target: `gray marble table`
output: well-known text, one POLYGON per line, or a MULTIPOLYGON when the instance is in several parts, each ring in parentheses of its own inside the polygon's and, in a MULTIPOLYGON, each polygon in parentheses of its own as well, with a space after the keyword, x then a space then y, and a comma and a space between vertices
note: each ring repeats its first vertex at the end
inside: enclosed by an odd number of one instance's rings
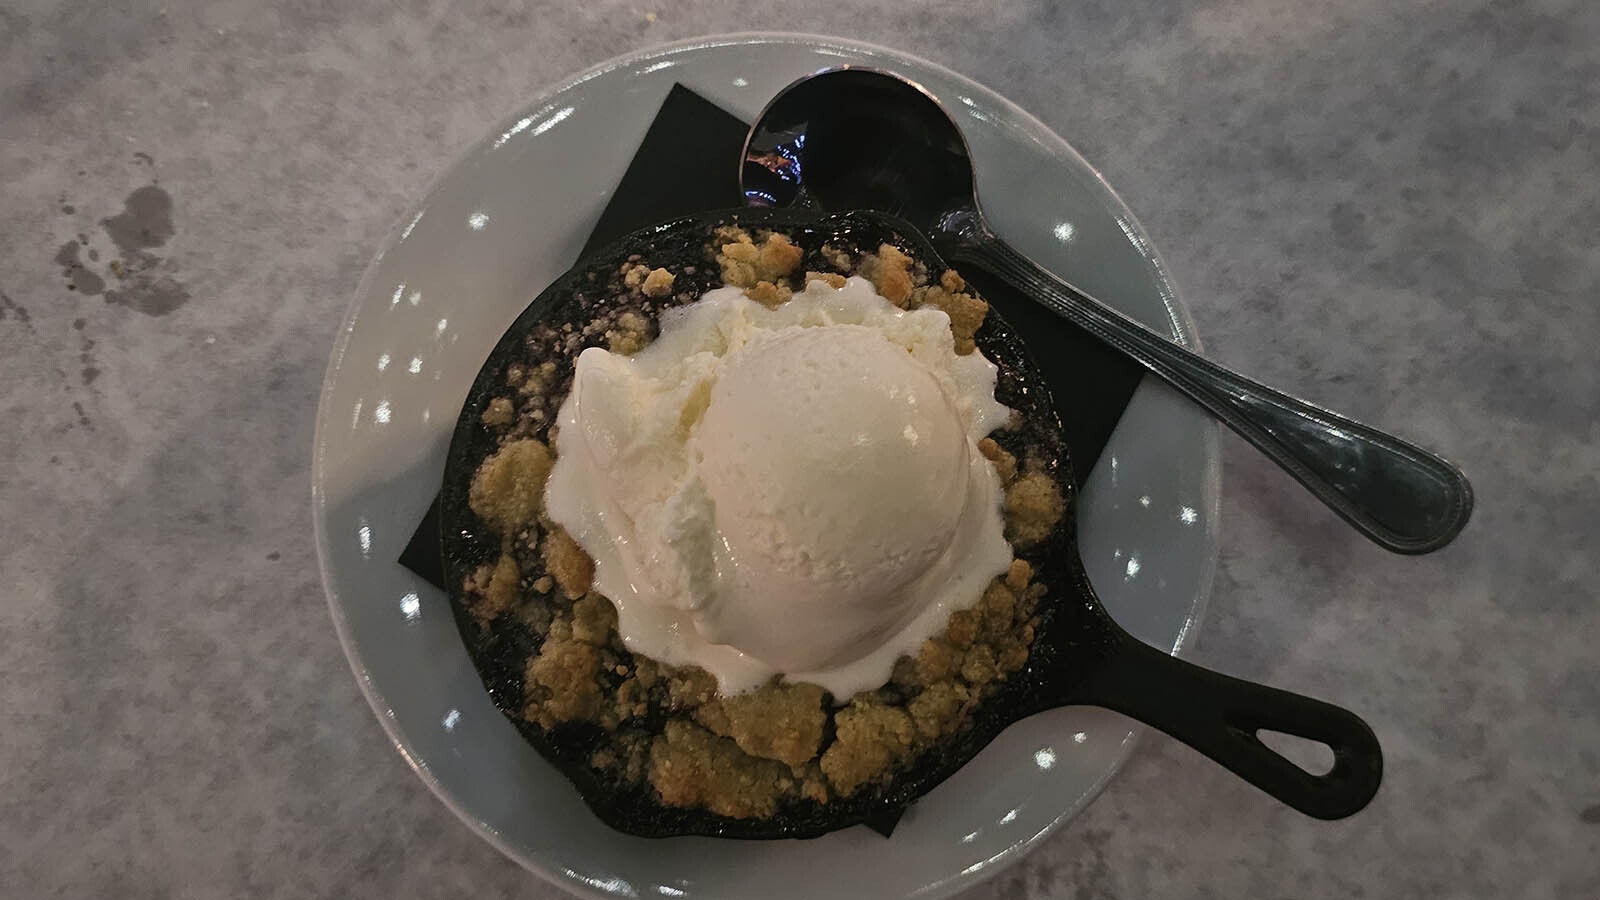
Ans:
POLYGON ((454 154, 543 85, 623 50, 708 32, 773 25, 864 38, 923 54, 1002 90, 1076 144, 1139 213, 1185 292, 1210 353, 1228 364, 1449 452, 1475 479, 1479 512, 1455 545, 1423 559, 1388 555, 1351 532, 1241 442, 1226 438, 1222 557, 1196 660, 1242 676, 1341 699, 1367 716, 1387 749, 1387 781, 1369 810, 1342 823, 1313 822, 1278 806, 1185 748, 1154 736, 1088 813, 968 898, 1241 897, 1600 897, 1600 572, 1600 6, 1585 1, 1293 2, 794 2, 772 10, 707 0, 558 3, 307 3, 0 0, 0 894, 9 897, 552 897, 555 893, 461 826, 393 753, 349 674, 324 606, 311 539, 308 476, 316 395, 343 307, 377 242, 454 154))

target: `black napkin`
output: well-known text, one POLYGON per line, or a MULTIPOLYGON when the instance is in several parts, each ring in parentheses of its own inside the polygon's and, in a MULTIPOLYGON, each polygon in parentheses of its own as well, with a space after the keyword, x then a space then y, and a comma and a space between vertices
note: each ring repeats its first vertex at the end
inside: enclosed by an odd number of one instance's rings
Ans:
MULTIPOLYGON (((673 86, 581 252, 583 256, 636 229, 687 214, 743 205, 738 186, 739 156, 748 125, 681 85, 673 86)), ((1077 483, 1081 486, 1096 462, 1139 381, 1143 369, 1077 327, 1065 323, 1000 280, 966 268, 961 273, 1024 338, 1055 398, 1072 397, 1071 409, 1062 421, 1077 483)), ((435 499, 398 560, 401 564, 444 591, 438 503, 435 499)), ((898 809, 867 825, 887 837, 904 812, 898 809)))

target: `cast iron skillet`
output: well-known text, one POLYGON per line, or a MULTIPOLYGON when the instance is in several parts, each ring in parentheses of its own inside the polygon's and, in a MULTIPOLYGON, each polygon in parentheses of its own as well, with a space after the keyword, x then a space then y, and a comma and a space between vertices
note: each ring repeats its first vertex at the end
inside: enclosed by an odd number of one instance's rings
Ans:
POLYGON ((495 449, 493 434, 481 424, 481 414, 503 384, 504 371, 545 324, 588 323, 604 308, 606 279, 631 255, 680 271, 693 264, 694 275, 680 274, 675 288, 702 292, 721 283, 704 250, 719 224, 781 228, 807 251, 806 268, 823 269, 816 252, 825 241, 872 249, 892 242, 937 272, 944 268, 929 242, 908 225, 884 214, 860 212, 824 216, 801 210, 748 209, 690 216, 636 232, 582 260, 540 294, 509 328, 483 366, 465 402, 448 455, 440 509, 443 559, 459 630, 492 698, 524 737, 572 781, 597 816, 619 831, 642 836, 703 835, 755 839, 814 837, 852 824, 891 822, 911 803, 958 770, 1007 726, 1042 709, 1091 704, 1126 714, 1183 741, 1293 808, 1313 817, 1336 820, 1359 811, 1373 798, 1381 779, 1381 751, 1372 730, 1354 714, 1324 702, 1229 677, 1186 663, 1131 637, 1104 612, 1085 574, 1076 546, 1070 462, 1050 396, 1017 335, 991 310, 976 342, 1001 371, 996 398, 1023 414, 1017 439, 1054 458, 1052 474, 1068 500, 1068 513, 1052 538, 1025 554, 1050 592, 1041 600, 1030 660, 975 711, 971 727, 924 753, 883 787, 825 805, 796 800, 768 820, 743 820, 663 805, 651 788, 620 785, 598 776, 586 762, 600 736, 594 725, 564 726, 547 732, 522 719, 524 663, 540 639, 510 615, 481 630, 466 608, 460 587, 469 572, 498 555, 500 542, 467 506, 468 487, 478 463, 495 449), (1334 766, 1315 776, 1264 745, 1256 735, 1261 731, 1281 732, 1323 743, 1333 750, 1334 766))

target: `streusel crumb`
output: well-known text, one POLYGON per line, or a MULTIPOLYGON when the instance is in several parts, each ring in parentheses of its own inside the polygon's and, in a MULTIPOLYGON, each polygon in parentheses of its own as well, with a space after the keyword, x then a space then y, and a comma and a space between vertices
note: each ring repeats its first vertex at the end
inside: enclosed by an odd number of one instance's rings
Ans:
POLYGON ((1018 465, 1016 457, 1003 449, 993 438, 986 437, 979 441, 977 446, 980 452, 993 466, 1003 486, 1008 485, 1015 479, 1018 465))
POLYGON ((726 229, 720 236, 726 239, 716 257, 726 284, 744 288, 753 288, 763 282, 776 284, 787 278, 799 264, 803 256, 803 250, 791 242, 787 236, 777 232, 769 232, 758 245, 743 229, 726 229))
POLYGON ((506 443, 483 463, 475 474, 469 490, 469 507, 504 537, 513 536, 535 522, 542 506, 544 484, 554 460, 547 446, 533 439, 523 439, 506 443))
POLYGON ((671 293, 675 278, 673 274, 664 268, 657 268, 649 272, 644 280, 642 286, 643 293, 650 297, 663 297, 671 293))
POLYGON ((769 281, 760 281, 746 290, 746 294, 750 299, 771 309, 780 306, 791 298, 792 292, 789 288, 769 281))
POLYGON ((781 761, 798 770, 818 754, 827 718, 824 708, 824 691, 816 685, 803 683, 791 684, 772 683, 752 692, 714 699, 695 711, 695 720, 716 734, 732 738, 741 750, 753 756, 781 761))
MULTIPOLYGON (((915 288, 912 294, 911 304, 914 308, 931 307, 944 311, 950 319, 956 352, 961 355, 971 354, 976 348, 975 337, 987 315, 988 305, 985 301, 964 292, 950 290, 942 284, 915 288)), ((955 279, 946 279, 949 284, 959 280, 959 276, 955 279)))
POLYGON ((543 554, 548 570, 568 598, 579 598, 590 590, 594 573, 594 562, 563 528, 556 526, 548 530, 542 546, 543 554))
POLYGON ((733 740, 718 736, 694 724, 672 719, 650 749, 649 780, 667 804, 678 806, 703 806, 718 814, 734 818, 758 818, 770 816, 775 810, 779 799, 792 791, 797 783, 788 767, 780 762, 752 757, 740 750, 733 740))
POLYGON ((633 311, 626 311, 618 315, 614 326, 605 332, 608 350, 619 355, 632 356, 650 342, 650 324, 642 315, 633 311))
POLYGON ((912 274, 913 259, 894 245, 885 243, 880 246, 877 254, 864 257, 859 268, 859 274, 871 282, 878 293, 897 307, 906 308, 911 298, 914 285, 912 274))
POLYGON ((501 427, 509 425, 515 420, 515 408, 509 399, 505 397, 497 397, 490 402, 481 417, 482 424, 489 427, 501 427))
POLYGON ((836 735, 834 743, 822 756, 820 765, 835 791, 842 796, 848 796, 867 783, 875 780, 910 754, 917 731, 911 717, 902 709, 869 703, 850 705, 835 715, 836 735))
POLYGON ((1049 535, 1064 513, 1064 501, 1054 480, 1046 473, 1036 470, 1027 472, 1016 478, 1006 490, 1004 502, 1007 538, 1016 546, 1025 547, 1035 544, 1049 535))
POLYGON ((600 666, 600 651, 592 645, 574 640, 547 640, 540 653, 529 660, 527 667, 527 682, 539 692, 539 699, 530 699, 525 714, 544 728, 572 721, 586 721, 596 719, 603 708, 603 693, 597 677, 600 666))
POLYGON ((513 607, 519 598, 520 570, 513 556, 503 552, 493 566, 485 565, 476 569, 468 586, 469 594, 476 599, 470 606, 471 613, 481 627, 513 607))

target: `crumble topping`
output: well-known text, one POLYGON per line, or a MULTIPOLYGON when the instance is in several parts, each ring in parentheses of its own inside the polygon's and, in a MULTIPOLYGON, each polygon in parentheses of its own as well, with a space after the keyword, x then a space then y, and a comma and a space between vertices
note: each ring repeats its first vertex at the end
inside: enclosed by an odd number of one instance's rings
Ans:
MULTIPOLYGON (((617 631, 615 607, 592 587, 594 563, 565 531, 543 517, 542 492, 551 466, 550 427, 569 381, 552 359, 507 366, 504 393, 489 402, 481 421, 499 436, 500 448, 482 463, 470 484, 469 507, 502 538, 502 553, 466 578, 467 608, 482 627, 511 615, 539 640, 526 662, 522 716, 547 731, 578 723, 599 726, 606 736, 589 757, 591 767, 622 784, 648 785, 669 805, 699 807, 733 818, 768 818, 783 804, 804 800, 822 804, 885 784, 906 764, 969 727, 972 713, 999 684, 1026 665, 1039 601, 1047 592, 1023 558, 990 583, 975 606, 952 614, 944 631, 898 662, 888 684, 850 697, 835 698, 816 685, 775 680, 752 692, 721 697, 714 679, 700 668, 669 666, 626 650, 617 631)), ((807 281, 821 280, 836 288, 852 273, 867 278, 879 293, 901 308, 932 306, 947 313, 958 353, 971 353, 988 308, 953 270, 932 275, 909 255, 888 243, 860 255, 830 244, 819 253, 824 269, 801 270, 805 252, 784 234, 724 227, 706 252, 726 283, 744 288, 755 301, 776 307, 807 281)), ((671 301, 691 302, 689 294, 672 295, 677 275, 635 257, 618 269, 610 289, 621 301, 585 325, 568 324, 543 336, 548 345, 572 352, 587 339, 620 354, 635 354, 653 340, 655 318, 671 301)), ((1038 543, 1058 527, 1066 502, 1043 462, 1007 449, 1005 428, 977 444, 1004 487, 1005 536, 1019 552, 1038 543)))

